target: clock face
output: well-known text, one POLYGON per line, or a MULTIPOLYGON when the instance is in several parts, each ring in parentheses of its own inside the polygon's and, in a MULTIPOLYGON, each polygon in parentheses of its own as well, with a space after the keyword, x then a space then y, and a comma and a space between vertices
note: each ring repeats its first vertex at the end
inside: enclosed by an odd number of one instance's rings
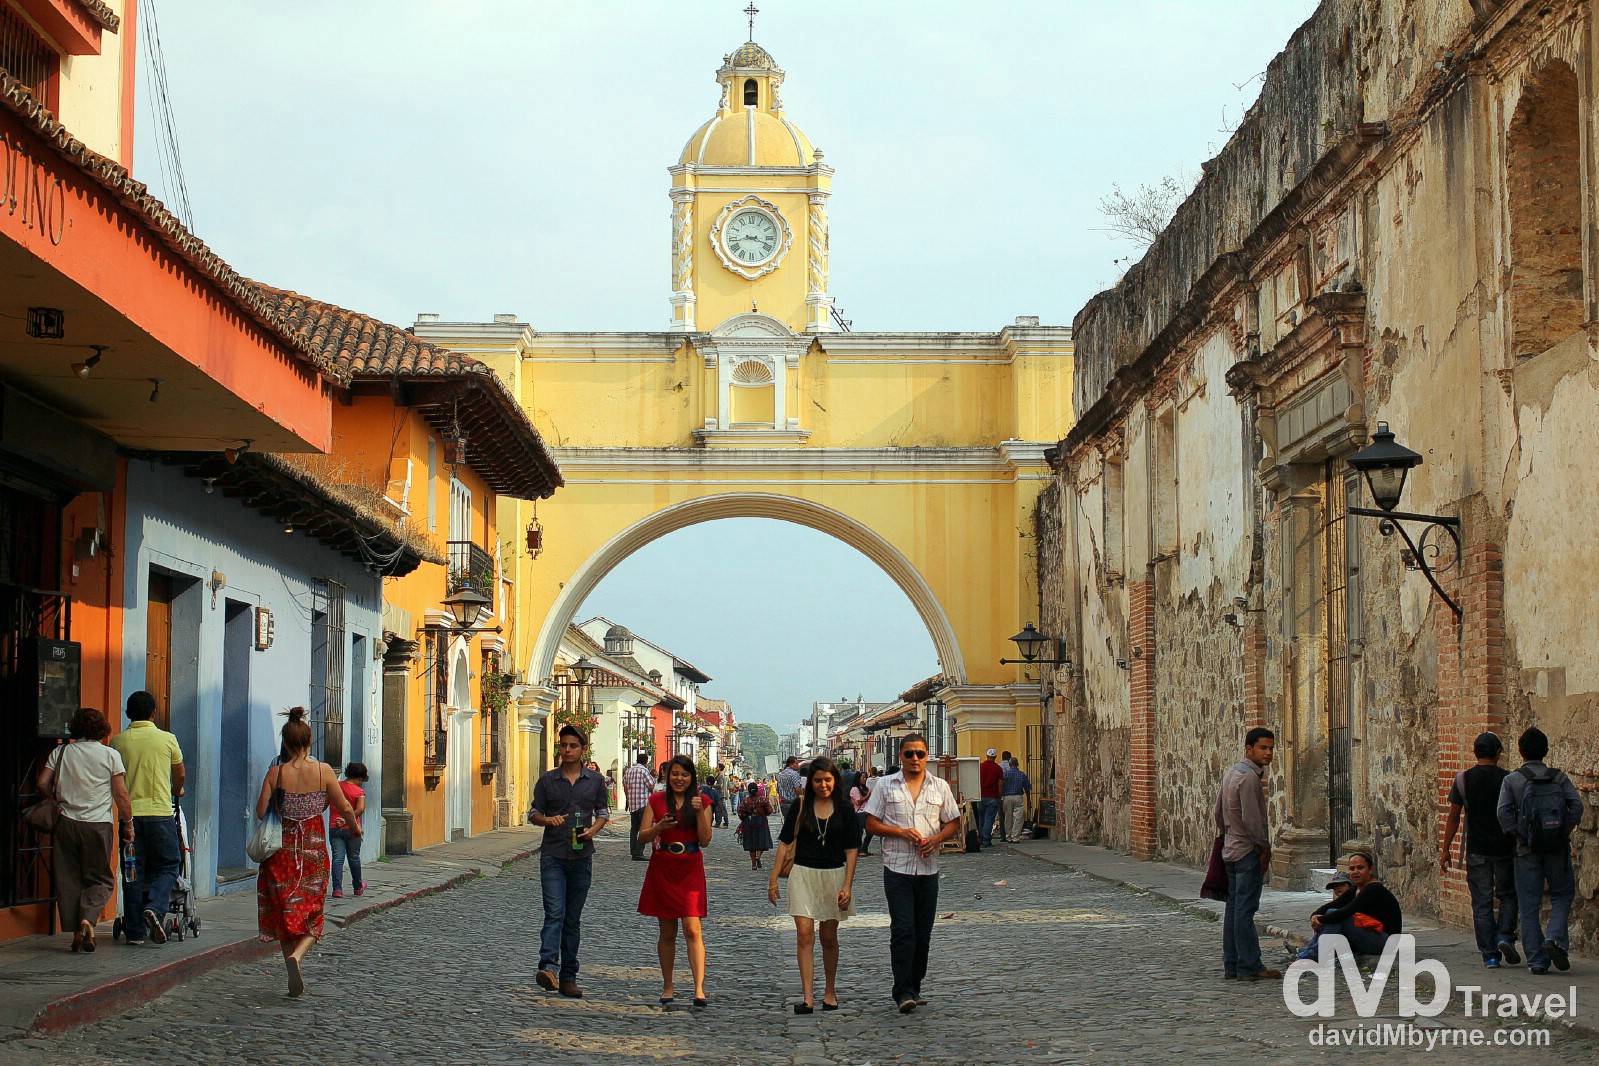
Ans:
POLYGON ((776 220, 764 211, 752 208, 738 211, 725 225, 723 240, 728 253, 738 262, 747 265, 757 265, 770 259, 780 250, 781 234, 776 220))

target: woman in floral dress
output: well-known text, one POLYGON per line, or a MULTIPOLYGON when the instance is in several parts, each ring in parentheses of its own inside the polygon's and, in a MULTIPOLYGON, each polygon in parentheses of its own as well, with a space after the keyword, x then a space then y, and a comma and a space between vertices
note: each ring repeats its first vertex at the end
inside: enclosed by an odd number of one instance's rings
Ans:
POLYGON ((353 837, 360 838, 361 825, 338 783, 334 768, 310 757, 311 733, 303 706, 288 710, 288 721, 281 731, 281 754, 265 775, 256 809, 257 818, 263 818, 274 801, 283 824, 283 847, 261 864, 258 875, 258 925, 261 940, 279 942, 285 962, 290 997, 298 997, 307 990, 300 965, 323 931, 323 916, 330 866, 323 816, 330 806, 337 810, 353 837))

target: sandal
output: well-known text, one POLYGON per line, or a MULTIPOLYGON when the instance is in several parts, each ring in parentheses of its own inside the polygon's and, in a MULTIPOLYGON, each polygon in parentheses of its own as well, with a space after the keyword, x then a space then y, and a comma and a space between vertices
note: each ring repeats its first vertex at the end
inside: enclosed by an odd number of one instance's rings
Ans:
POLYGON ((796 1003, 793 1008, 795 1015, 809 1015, 815 1012, 812 1004, 806 1003, 796 1003))
POLYGON ((284 957, 288 980, 288 996, 293 997, 302 996, 306 990, 306 986, 301 968, 300 960, 291 955, 284 957))
POLYGON ((84 920, 80 922, 80 931, 78 935, 81 939, 81 950, 86 953, 93 953, 96 949, 94 926, 88 921, 84 920))
POLYGON ((822 1011, 834 1011, 838 1010, 840 1006, 837 1002, 829 1003, 824 999, 822 1003, 822 1011))

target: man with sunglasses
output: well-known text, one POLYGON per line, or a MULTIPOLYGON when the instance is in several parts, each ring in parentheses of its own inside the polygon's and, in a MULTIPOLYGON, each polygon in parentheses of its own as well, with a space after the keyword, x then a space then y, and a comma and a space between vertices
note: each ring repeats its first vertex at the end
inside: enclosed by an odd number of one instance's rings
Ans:
POLYGON ((950 784, 927 772, 928 746, 922 735, 912 733, 900 739, 900 771, 877 781, 866 805, 866 830, 880 838, 885 896, 890 914, 893 985, 891 994, 901 1014, 925 1003, 920 989, 927 969, 931 935, 937 910, 939 848, 959 830, 960 813, 950 784))
POLYGON ((530 821, 545 828, 540 850, 540 874, 544 919, 536 981, 542 989, 577 999, 584 995, 577 983, 582 912, 592 880, 593 839, 609 820, 609 790, 602 775, 584 766, 588 738, 575 725, 563 725, 558 734, 559 765, 541 776, 535 786, 530 821))

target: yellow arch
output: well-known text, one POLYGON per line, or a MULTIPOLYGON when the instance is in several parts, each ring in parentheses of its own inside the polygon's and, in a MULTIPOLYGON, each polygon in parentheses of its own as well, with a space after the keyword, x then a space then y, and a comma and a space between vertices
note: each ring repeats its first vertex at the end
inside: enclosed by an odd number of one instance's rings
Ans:
POLYGON ((825 533, 855 548, 883 570, 911 601, 931 636, 943 674, 965 684, 967 672, 957 637, 945 611, 925 579, 899 550, 864 524, 843 513, 805 499, 772 493, 734 492, 696 498, 669 506, 625 528, 593 553, 563 585, 543 623, 531 657, 527 677, 542 678, 551 674, 561 637, 585 600, 605 576, 634 552, 668 534, 687 527, 726 518, 765 518, 789 522, 825 533))

